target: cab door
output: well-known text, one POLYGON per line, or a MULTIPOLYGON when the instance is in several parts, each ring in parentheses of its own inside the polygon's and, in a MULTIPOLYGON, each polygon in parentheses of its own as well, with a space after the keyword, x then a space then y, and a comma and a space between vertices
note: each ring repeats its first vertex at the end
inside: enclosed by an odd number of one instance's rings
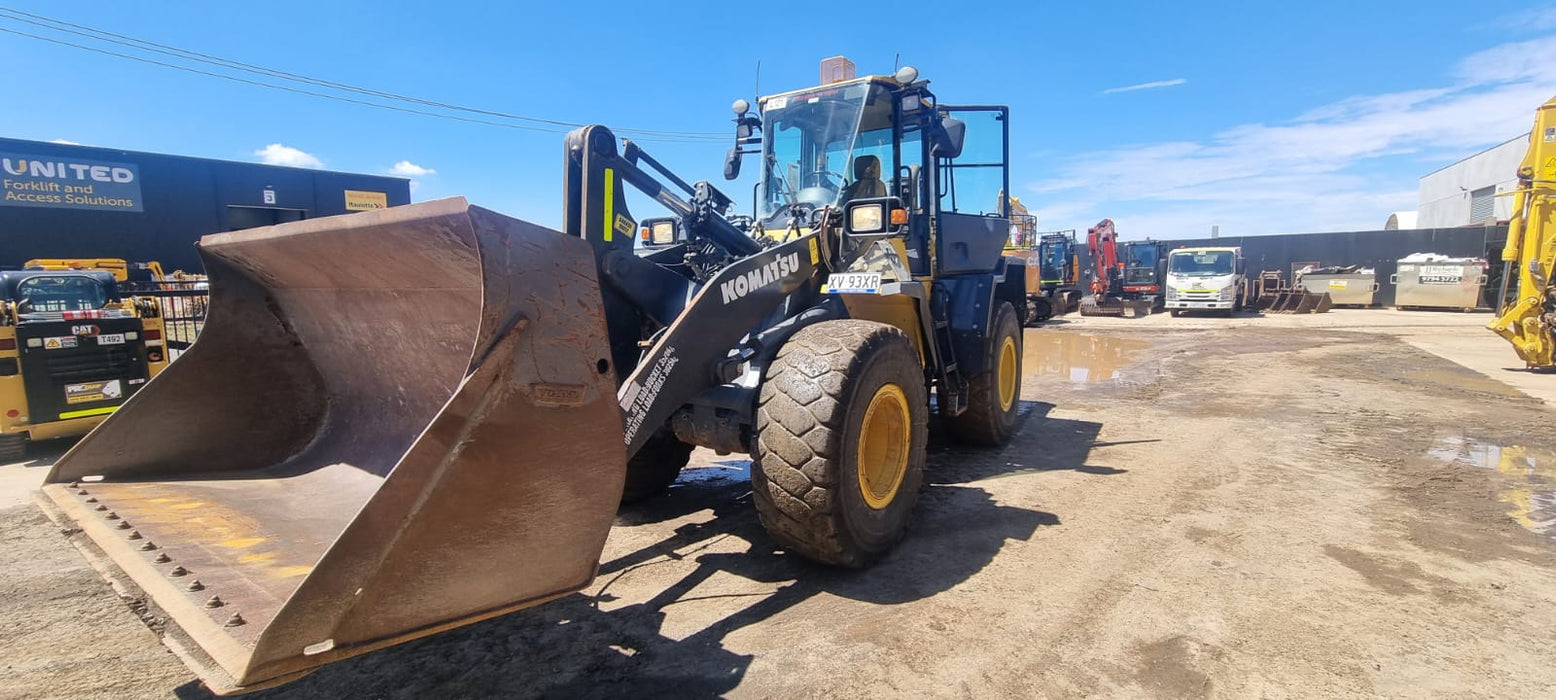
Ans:
POLYGON ((1009 234, 1008 106, 949 106, 941 105, 942 114, 965 125, 962 151, 954 157, 935 157, 935 210, 938 222, 937 258, 940 275, 987 272, 995 268, 1009 234))

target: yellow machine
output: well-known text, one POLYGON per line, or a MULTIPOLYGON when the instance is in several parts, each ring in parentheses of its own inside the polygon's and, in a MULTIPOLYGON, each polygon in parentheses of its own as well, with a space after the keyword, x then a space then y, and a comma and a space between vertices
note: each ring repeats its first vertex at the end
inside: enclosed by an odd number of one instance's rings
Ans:
POLYGON ((768 536, 784 550, 832 566, 861 567, 883 558, 906 533, 924 476, 931 413, 954 441, 983 446, 1006 445, 1018 426, 1026 267, 1001 255, 1011 225, 1008 203, 1008 107, 942 105, 913 69, 890 76, 847 77, 815 87, 736 103, 736 145, 725 162, 725 178, 737 178, 743 153, 761 153, 756 201, 749 217, 710 182, 688 182, 602 125, 577 129, 565 139, 562 230, 555 231, 451 199, 207 236, 198 248, 215 293, 198 344, 53 466, 39 499, 128 591, 138 588, 168 622, 163 640, 217 692, 239 692, 282 683, 327 663, 554 599, 589 584, 621 501, 666 491, 694 447, 752 455, 751 501, 768 536), (635 218, 626 193, 650 196, 668 216, 635 218))
POLYGON ((1498 317, 1487 327, 1511 342, 1520 358, 1531 368, 1552 368, 1556 362, 1556 283, 1551 278, 1556 272, 1556 97, 1542 105, 1537 111, 1529 149, 1518 170, 1518 187, 1514 194, 1514 208, 1503 253, 1504 269, 1500 295, 1498 317), (1517 281, 1517 293, 1513 300, 1505 302, 1515 274, 1517 281))
POLYGON ((85 435, 165 367, 168 361, 160 309, 156 301, 123 295, 119 287, 128 267, 122 259, 29 261, 25 270, 0 272, 0 462, 23 458, 28 441, 85 435))

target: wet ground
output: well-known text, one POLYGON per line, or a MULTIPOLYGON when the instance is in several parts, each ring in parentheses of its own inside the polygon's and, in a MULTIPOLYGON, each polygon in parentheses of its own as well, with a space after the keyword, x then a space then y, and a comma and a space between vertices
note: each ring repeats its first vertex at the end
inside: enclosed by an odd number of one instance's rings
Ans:
MULTIPOLYGON (((1479 327, 1485 316, 1356 311, 1308 317, 1066 319, 1027 331, 1021 430, 1005 449, 971 451, 935 441, 913 531, 895 553, 868 572, 841 572, 813 566, 773 547, 751 512, 746 461, 702 452, 667 496, 622 512, 606 546, 599 578, 583 594, 340 663, 259 697, 981 697, 1556 697, 1551 631, 1556 629, 1556 437, 1547 403, 1556 376, 1519 372, 1510 349, 1479 327)), ((0 697, 202 697, 203 690, 136 616, 146 610, 113 594, 33 505, 12 498, 37 480, 52 457, 44 452, 28 465, 0 467, 0 528, 8 613, 0 621, 0 697)))

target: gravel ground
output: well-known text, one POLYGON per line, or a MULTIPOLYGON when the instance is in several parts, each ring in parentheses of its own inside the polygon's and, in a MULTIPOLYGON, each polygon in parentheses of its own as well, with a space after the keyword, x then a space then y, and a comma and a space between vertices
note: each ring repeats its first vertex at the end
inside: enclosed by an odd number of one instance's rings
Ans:
MULTIPOLYGON (((1478 326, 1485 316, 1354 312, 1301 319, 1064 319, 1027 332, 1023 420, 1015 441, 1002 450, 967 451, 932 442, 929 473, 912 533, 896 552, 868 572, 828 571, 773 548, 751 510, 746 462, 701 452, 668 496, 622 512, 610 536, 598 580, 582 593, 539 607, 339 663, 258 697, 565 697, 672 696, 1193 697, 1554 696, 1556 677, 1548 646, 1556 621, 1556 444, 1540 394, 1552 377, 1504 372, 1513 353, 1478 326), (1460 352, 1476 371, 1444 358, 1460 352)), ((205 691, 136 616, 137 602, 119 599, 35 507, 12 497, 33 486, 51 457, 45 453, 28 466, 0 467, 3 594, 12 607, 0 621, 0 697, 202 697, 205 691)))

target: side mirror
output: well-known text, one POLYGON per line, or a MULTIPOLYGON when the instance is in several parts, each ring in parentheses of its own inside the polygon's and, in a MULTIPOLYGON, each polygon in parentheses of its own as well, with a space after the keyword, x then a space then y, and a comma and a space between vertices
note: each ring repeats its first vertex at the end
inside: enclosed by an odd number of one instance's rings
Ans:
POLYGON ((964 146, 966 126, 964 122, 950 117, 944 117, 940 122, 939 127, 936 131, 936 137, 932 155, 939 157, 954 159, 960 156, 964 146))
POLYGON ((731 181, 738 178, 741 168, 743 153, 738 145, 729 149, 724 165, 724 178, 731 181))

